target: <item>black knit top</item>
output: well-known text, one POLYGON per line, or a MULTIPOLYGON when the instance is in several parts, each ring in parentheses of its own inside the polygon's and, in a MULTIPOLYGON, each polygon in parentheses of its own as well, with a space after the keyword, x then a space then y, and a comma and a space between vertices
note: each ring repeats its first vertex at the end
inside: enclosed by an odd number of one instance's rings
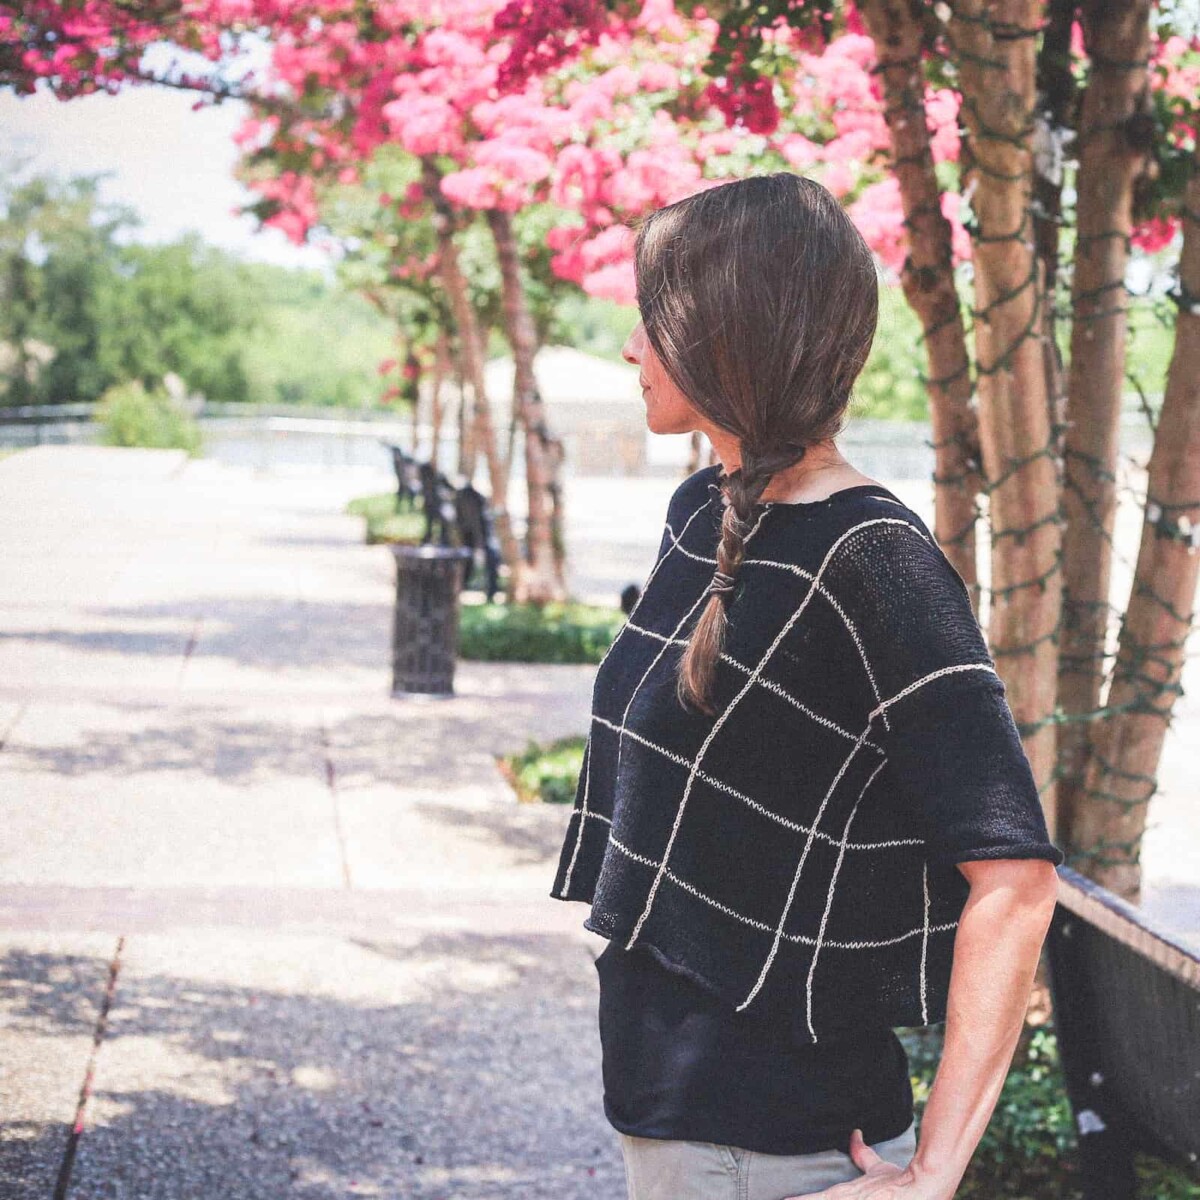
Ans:
POLYGON ((657 560, 636 605, 595 673, 590 732, 551 896, 590 904, 584 927, 631 949, 635 943, 719 997, 734 1011, 776 1011, 802 1043, 865 1025, 917 1026, 944 1021, 955 928, 970 888, 955 864, 969 859, 1042 858, 1060 865, 1064 853, 1049 840, 1035 781, 965 584, 919 516, 880 484, 857 485, 812 503, 760 502, 731 597, 724 647, 716 666, 713 716, 681 706, 676 697, 676 665, 713 581, 723 502, 718 464, 692 473, 672 495, 657 560))

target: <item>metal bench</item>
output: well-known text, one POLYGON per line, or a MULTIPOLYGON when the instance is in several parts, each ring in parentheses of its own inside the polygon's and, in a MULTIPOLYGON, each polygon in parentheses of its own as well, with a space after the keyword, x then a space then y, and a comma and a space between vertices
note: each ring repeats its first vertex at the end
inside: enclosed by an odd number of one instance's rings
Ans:
POLYGON ((1085 1200, 1135 1200, 1139 1196, 1133 1156, 1141 1150, 1175 1164, 1200 1180, 1200 953, 1148 919, 1145 913, 1066 865, 1058 867, 1060 895, 1045 944, 1059 1056, 1078 1133, 1085 1200))
POLYGON ((464 547, 473 551, 464 568, 463 587, 469 586, 481 553, 484 572, 484 588, 488 603, 492 603, 500 586, 499 579, 502 556, 487 498, 469 482, 459 487, 430 463, 419 460, 397 444, 381 441, 391 454, 397 481, 397 512, 407 509, 424 512, 425 526, 421 540, 423 544, 464 547))
POLYGON ((460 545, 472 549, 472 559, 468 562, 463 582, 464 587, 468 586, 476 564, 475 556, 482 551, 485 576, 484 588, 487 602, 492 603, 499 586, 499 570, 502 559, 500 546, 494 530, 494 523, 486 497, 469 483, 457 489, 455 496, 456 524, 460 545))
POLYGON ((441 472, 436 470, 431 463, 423 462, 418 465, 420 479, 422 508, 425 516, 425 527, 422 537, 422 543, 427 544, 436 540, 440 545, 453 545, 453 532, 456 520, 455 503, 456 486, 441 472))
POLYGON ((397 481, 397 501, 396 512, 415 510, 422 493, 420 470, 420 463, 401 446, 381 439, 382 443, 390 452, 394 471, 397 481))

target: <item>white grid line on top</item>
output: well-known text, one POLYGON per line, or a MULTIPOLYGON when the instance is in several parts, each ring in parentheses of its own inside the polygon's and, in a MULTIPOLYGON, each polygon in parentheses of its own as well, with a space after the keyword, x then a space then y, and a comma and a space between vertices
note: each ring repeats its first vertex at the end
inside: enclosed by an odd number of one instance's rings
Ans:
MULTIPOLYGON (((922 934, 926 930, 935 933, 945 932, 955 928, 959 922, 955 921, 929 926, 927 919, 924 924, 889 938, 871 941, 840 941, 830 938, 822 943, 828 948, 852 951, 883 948, 922 934)), ((767 923, 741 913, 708 895, 667 868, 663 876, 671 883, 735 920, 764 932, 773 932, 774 927, 767 923)), ((652 858, 638 853, 626 846, 611 833, 606 841, 632 860, 652 868, 658 868, 661 864, 652 858)), ((784 933, 781 939, 792 943, 816 945, 817 939, 809 935, 798 933, 784 933)))
MULTIPOLYGON (((638 682, 632 690, 626 704, 621 720, 621 726, 623 731, 631 707, 641 687, 661 658, 671 641, 667 641, 660 649, 643 673, 638 682)), ((707 583, 694 602, 678 621, 671 635, 672 641, 699 606, 708 601, 707 583)), ((619 777, 622 742, 622 735, 618 734, 617 758, 615 766, 613 787, 616 788, 619 777)), ((764 512, 744 538, 744 544, 749 544, 765 516, 764 512)), ((650 585, 648 579, 643 595, 650 585)), ((630 618, 634 615, 631 611, 630 618)))
POLYGON ((869 720, 873 721, 875 717, 904 697, 936 678, 961 671, 974 670, 980 670, 999 677, 992 663, 975 663, 955 664, 940 668, 911 683, 887 700, 882 702, 871 712, 869 720))
POLYGON ((789 914, 808 853, 812 844, 815 830, 841 779, 861 744, 861 740, 851 750, 844 760, 837 774, 827 790, 815 815, 813 829, 809 834, 797 865, 782 912, 778 921, 774 940, 756 982, 746 997, 736 1009, 740 1011, 749 1005, 763 984, 776 955, 783 928, 789 914))
POLYGON ((923 932, 919 973, 922 1020, 922 1024, 929 1024, 926 994, 926 970, 928 939, 930 931, 929 919, 930 903, 928 881, 928 860, 922 863, 923 905, 923 932))
MULTIPOLYGON (((643 924, 651 911, 663 870, 669 860, 671 850, 681 822, 696 770, 713 739, 744 696, 750 691, 756 678, 790 629, 803 613, 814 593, 820 576, 852 532, 876 522, 863 522, 842 534, 827 551, 812 587, 808 590, 804 599, 784 624, 760 659, 746 683, 722 711, 710 729, 697 753, 681 798, 661 866, 651 886, 646 903, 625 948, 631 949, 643 924)), ((819 822, 819 811, 814 821, 819 822)), ((880 518, 881 522, 891 518, 880 518)))
MULTIPOLYGON (((857 631, 837 601, 836 597, 822 586, 820 578, 834 553, 851 535, 865 528, 880 524, 901 525, 912 530, 927 544, 932 544, 924 532, 910 521, 901 518, 883 517, 869 519, 858 523, 841 534, 815 574, 795 564, 779 562, 775 560, 748 558, 743 561, 742 566, 755 565, 779 569, 808 579, 813 584, 800 606, 802 610, 815 590, 820 594, 841 619, 859 654, 878 703, 880 698, 865 650, 857 631)), ((690 551, 681 544, 686 527, 677 537, 668 522, 667 529, 672 539, 672 549, 678 548, 685 556, 708 563, 717 561, 690 551)), ((890 728, 887 713, 880 708, 885 729, 890 728)), ((962 584, 961 576, 957 576, 962 584)))
MULTIPOLYGON (((806 706, 777 682, 760 675, 754 682, 783 699, 816 723, 850 741, 857 741, 857 735, 845 729, 829 718, 817 713, 806 706)), ((652 639, 661 640, 669 644, 688 645, 688 638, 669 637, 627 620, 626 624, 635 632, 642 634, 652 639)), ((752 668, 726 652, 721 652, 718 657, 746 675, 752 673, 752 668)), ((882 754, 884 750, 875 743, 868 740, 864 744, 874 751, 882 754)))
MULTIPOLYGON (((664 553, 654 565, 637 599, 628 615, 634 617, 647 591, 650 583, 678 544, 673 540, 672 546, 664 553)), ((585 822, 581 819, 575 846, 565 874, 562 895, 564 896, 568 893, 573 872, 580 849, 585 822)), ((583 810, 586 814, 590 783, 590 767, 591 751, 590 740, 591 728, 589 723, 589 736, 586 748, 584 788, 582 800, 583 810)), ((597 667, 598 672, 620 640, 626 625, 622 625, 610 644, 597 667)), ((708 508, 707 501, 692 512, 684 526, 680 536, 697 516, 708 508)))
MULTIPOLYGON (((698 771, 697 776, 702 782, 737 799, 769 819, 794 832, 807 834, 816 829, 817 836, 836 846, 837 839, 815 827, 794 821, 770 810, 732 786, 714 776, 698 771)), ((632 729, 626 727, 625 731, 631 739, 682 766, 690 766, 690 759, 656 743, 632 729)), ((914 837, 876 842, 851 843, 850 849, 874 850, 906 845, 924 845, 924 838, 914 837)), ((597 715, 594 721, 614 731, 619 731, 623 728, 616 723, 597 715)), ((879 766, 886 765, 886 758, 879 766)))
MULTIPOLYGON (((806 1019, 811 1037, 814 1042, 818 1040, 812 1021, 812 986, 814 974, 835 892, 837 879, 845 853, 850 828, 866 790, 884 765, 880 763, 864 785, 855 801, 846 820, 840 840, 838 855, 831 874, 826 900, 809 966, 806 982, 806 1019)), ((927 917, 924 923, 928 924, 927 917)))

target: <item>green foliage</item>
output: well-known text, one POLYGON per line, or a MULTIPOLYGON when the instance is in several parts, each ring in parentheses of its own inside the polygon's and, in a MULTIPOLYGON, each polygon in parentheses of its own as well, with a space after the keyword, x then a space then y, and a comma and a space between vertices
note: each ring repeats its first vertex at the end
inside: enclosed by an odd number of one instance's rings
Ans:
MULTIPOLYGON (((990 1121, 956 1194, 962 1200, 1081 1200, 1078 1164, 1078 1142, 1059 1059, 1053 1023, 1032 1029, 1024 1061, 1015 1057, 990 1121)), ((898 1030, 908 1056, 919 1130, 943 1047, 944 1025, 898 1030)), ((1140 1194, 1158 1200, 1200 1200, 1200 1186, 1188 1180, 1183 1170, 1141 1153, 1134 1162, 1140 1181, 1140 1194)))
POLYGON ((556 663, 599 663, 626 618, 621 609, 570 602, 556 602, 540 606, 529 604, 463 604, 461 609, 459 654, 461 658, 475 660, 556 663))
POLYGON ((135 381, 109 388, 96 407, 96 418, 101 428, 101 443, 111 446, 184 449, 194 456, 198 454, 202 445, 200 429, 194 419, 174 402, 163 389, 148 390, 139 382, 135 381))
POLYGON ((237 341, 249 402, 257 404, 319 405, 363 409, 377 407, 386 384, 378 374, 378 363, 395 355, 395 327, 361 298, 329 284, 319 274, 256 266, 254 274, 265 296, 258 322, 245 329, 237 341))
POLYGON ((610 300, 589 296, 577 290, 563 296, 557 307, 551 333, 551 340, 612 361, 621 361, 621 349, 637 322, 638 314, 636 310, 610 300))
POLYGON ((386 542, 398 542, 419 544, 424 533, 425 520, 422 513, 409 511, 397 513, 397 493, 393 491, 368 495, 352 499, 346 506, 347 513, 364 517, 366 521, 366 543, 371 544, 386 542))
POLYGON ((347 293, 317 273, 244 262, 189 235, 165 246, 129 244, 137 223, 132 214, 99 201, 97 176, 61 181, 44 176, 16 183, 0 174, 0 405, 95 401, 111 387, 136 379, 152 391, 169 372, 180 376, 190 390, 218 402, 366 407, 377 405, 386 385, 377 373, 378 362, 395 354, 395 325, 360 297, 347 293), (48 347, 49 361, 38 361, 35 350, 48 347))
POLYGON ((573 802, 583 761, 586 736, 570 735, 544 744, 529 740, 524 751, 505 757, 502 762, 510 780, 523 800, 568 804, 573 802))
POLYGON ((928 372, 919 322, 909 307, 899 287, 881 286, 880 292, 879 315, 876 334, 868 360, 856 383, 851 416, 910 421, 928 420, 930 403, 920 374, 928 372))

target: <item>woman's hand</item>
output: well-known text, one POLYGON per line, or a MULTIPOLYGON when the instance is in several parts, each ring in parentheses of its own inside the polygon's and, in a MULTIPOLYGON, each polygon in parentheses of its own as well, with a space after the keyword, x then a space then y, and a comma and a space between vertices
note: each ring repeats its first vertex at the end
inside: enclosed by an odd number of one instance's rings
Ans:
POLYGON ((865 1143, 860 1130, 855 1129, 851 1135, 849 1153, 852 1160, 865 1174, 859 1177, 816 1192, 786 1198, 786 1200, 890 1200, 952 1200, 958 1183, 948 1183, 917 1172, 913 1163, 903 1169, 886 1160, 865 1143))

